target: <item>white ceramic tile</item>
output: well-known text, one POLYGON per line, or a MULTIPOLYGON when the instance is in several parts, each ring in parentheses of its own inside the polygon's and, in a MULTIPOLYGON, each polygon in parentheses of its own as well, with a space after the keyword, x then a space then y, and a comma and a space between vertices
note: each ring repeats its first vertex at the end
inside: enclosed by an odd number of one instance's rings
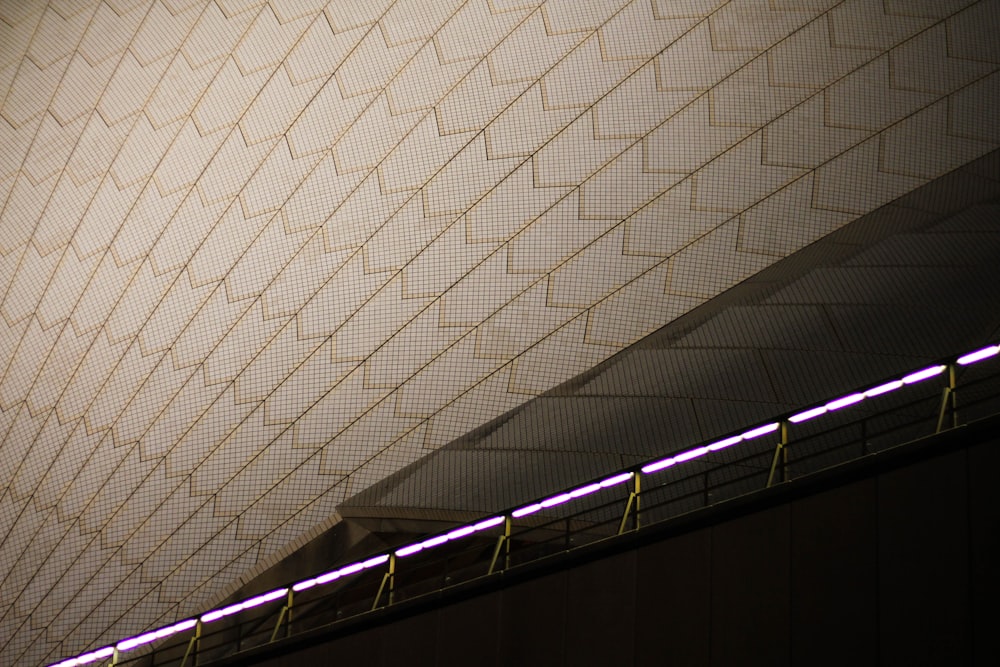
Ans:
POLYGON ((688 90, 703 91, 707 90, 751 59, 757 52, 752 49, 724 49, 714 44, 713 23, 711 19, 707 22, 701 22, 669 46, 655 59, 660 90, 688 90))
POLYGON ((478 59, 483 57, 525 19, 531 10, 523 7, 516 7, 510 11, 503 12, 495 10, 495 5, 488 0, 473 0, 463 4, 447 23, 435 35, 433 42, 441 62, 446 64, 461 61, 478 59))
POLYGON ((78 337, 72 326, 65 326, 60 332, 50 355, 45 359, 37 380, 34 385, 28 398, 29 405, 35 414, 40 414, 53 408, 72 378, 73 374, 92 344, 96 331, 78 337))
POLYGON ((117 63, 112 59, 107 59, 96 65, 91 65, 82 55, 78 54, 72 58, 62 81, 58 87, 49 106, 49 111, 61 124, 65 125, 92 111, 111 78, 117 63))
POLYGON ((595 134, 593 109, 578 118, 546 144, 531 159, 535 170, 535 182, 539 187, 570 186, 579 184, 622 152, 631 142, 626 140, 612 138, 598 139, 595 134))
POLYGON ((711 123, 709 113, 711 106, 709 98, 702 97, 668 120, 644 140, 646 155, 646 170, 679 173, 691 173, 750 133, 750 129, 737 126, 718 126, 711 123))
POLYGON ((329 3, 324 11, 332 29, 336 34, 359 28, 371 26, 377 21, 392 4, 392 0, 372 0, 371 2, 359 3, 329 3))
POLYGON ((42 257, 33 245, 29 245, 22 255, 21 263, 7 292, 4 297, 0 312, 8 324, 14 324, 27 317, 31 316, 43 295, 45 287, 56 269, 59 258, 59 253, 51 253, 42 257))
POLYGON ((853 0, 830 10, 831 38, 834 46, 869 50, 886 49, 932 24, 933 18, 886 13, 882 3, 853 0))
POLYGON ((259 9, 228 15, 219 7, 218 3, 208 3, 199 9, 200 16, 184 39, 177 57, 183 57, 192 68, 202 68, 207 64, 220 61, 232 52, 241 41, 257 15, 259 9))
POLYGON ((212 156, 203 174, 196 174, 191 177, 197 179, 196 191, 205 205, 233 201, 236 196, 244 187, 249 179, 260 167, 275 143, 271 141, 247 146, 240 131, 231 131, 228 135, 216 154, 212 156))
POLYGON ((191 117, 200 134, 205 135, 234 126, 241 118, 272 73, 266 70, 243 74, 233 58, 226 58, 217 74, 201 96, 193 112, 191 117))
MULTIPOLYGON (((228 133, 224 130, 213 134, 208 137, 202 136, 193 122, 189 120, 184 122, 178 134, 158 164, 154 173, 153 180, 160 195, 164 197, 188 189, 198 181, 203 171, 226 140, 228 133)), ((231 133, 232 141, 242 141, 237 133, 231 133)))
POLYGON ((580 114, 574 109, 546 109, 540 83, 531 87, 512 104, 503 111, 486 129, 486 139, 489 158, 528 157, 580 114))
POLYGON ((64 17, 50 7, 43 15, 35 30, 27 55, 41 68, 46 68, 67 56, 77 48, 96 7, 96 3, 82 3, 78 6, 83 10, 71 17, 64 17))
POLYGON ((738 247, 742 250, 779 257, 784 257, 833 231, 852 219, 850 214, 816 208, 812 206, 814 182, 814 174, 810 174, 793 182, 760 202, 741 215, 738 247), (802 211, 807 211, 809 215, 803 215, 802 211))
POLYGON ((283 206, 284 222, 287 231, 292 234, 320 227, 361 183, 364 177, 364 173, 356 172, 345 175, 338 174, 331 154, 324 153, 321 160, 297 188, 283 206))
POLYGON ((361 360, 366 358, 382 345, 404 325, 419 313, 427 303, 422 299, 404 299, 402 294, 403 284, 402 275, 398 275, 386 283, 373 295, 365 295, 359 291, 352 295, 357 297, 351 305, 357 308, 336 332, 335 339, 335 353, 338 360, 361 360))
POLYGON ((520 82, 534 82, 566 55, 569 51, 586 37, 586 33, 554 34, 547 31, 543 13, 535 11, 515 29, 488 57, 489 67, 492 81, 498 85, 520 82))
POLYGON ((763 165, 761 159, 763 135, 759 132, 752 135, 697 172, 694 176, 692 206, 696 208, 738 213, 805 173, 802 169, 777 166, 763 165))
POLYGON ((580 189, 580 218, 621 220, 635 213, 660 194, 683 179, 683 175, 644 171, 645 152, 642 143, 636 143, 584 182, 580 189))
POLYGON ((275 212, 282 207, 291 195, 315 167, 322 155, 312 155, 294 159, 286 142, 279 141, 264 160, 257 171, 247 183, 240 196, 240 203, 243 209, 243 214, 248 218, 275 212))
MULTIPOLYGON (((94 14, 78 48, 79 53, 93 66, 110 59, 117 60, 114 56, 121 54, 129 45, 146 13, 145 11, 133 11, 120 14, 106 3, 101 3, 94 14)), ((147 5, 147 9, 151 9, 151 5, 147 5)))
POLYGON ((267 343, 281 328, 285 319, 264 319, 264 306, 258 301, 243 315, 205 361, 205 382, 214 383, 232 380, 246 367, 267 343))
POLYGON ((442 0, 429 5, 419 0, 397 0, 387 10, 379 22, 380 27, 385 36, 386 42, 391 46, 419 42, 431 37, 455 12, 463 4, 463 0, 442 0))
MULTIPOLYGON (((288 131, 287 136, 293 154, 298 157, 328 149, 333 146, 374 99, 377 93, 356 96, 345 99, 335 78, 330 78, 295 121, 288 131)), ((248 141, 255 139, 265 133, 255 127, 256 120, 251 116, 247 122, 247 131, 248 141)))
MULTIPOLYGON (((949 132, 949 117, 950 105, 946 99, 926 108, 887 130, 882 138, 880 171, 909 175, 926 179, 936 178, 989 152, 997 146, 997 142, 962 138, 949 132)), ((984 104, 982 118, 989 116, 984 104)))
POLYGON ((471 68, 472 63, 464 62, 442 63, 438 51, 433 42, 427 42, 386 86, 386 93, 391 111, 396 114, 416 111, 431 108, 451 89, 456 86, 471 68))
POLYGON ((421 119, 426 114, 416 113, 393 115, 384 94, 380 94, 356 121, 346 130, 333 147, 333 152, 338 172, 345 173, 375 168, 421 119))
POLYGON ((233 57, 242 72, 246 75, 265 70, 273 70, 285 57, 312 21, 308 16, 281 24, 268 4, 260 12, 249 29, 233 51, 233 57))
POLYGON ((292 424, 314 403, 319 400, 357 366, 356 362, 333 363, 333 346, 332 341, 323 344, 300 366, 278 386, 264 404, 265 420, 269 423, 292 424))
POLYGON ((300 84, 295 84, 289 79, 285 68, 279 68, 263 88, 255 94, 254 100, 240 121, 240 129, 246 142, 252 144, 273 139, 287 132, 289 128, 300 116, 308 104, 312 102, 325 80, 317 78, 300 84))
POLYGON ((440 327, 440 310, 432 305, 416 315, 389 340, 372 354, 366 365, 366 382, 368 386, 386 389, 393 389, 399 386, 423 366, 429 363, 466 331, 461 327, 440 327))
POLYGON ((102 325, 138 267, 119 267, 115 261, 112 254, 108 253, 103 256, 98 267, 71 318, 72 326, 80 333, 93 330, 102 325))
POLYGON ((130 281, 128 287, 116 304, 105 325, 107 334, 112 342, 131 341, 150 316, 176 278, 176 273, 156 273, 150 261, 144 261, 130 281))
POLYGON ((599 139, 610 138, 640 138, 695 99, 698 91, 686 90, 659 90, 656 62, 652 61, 634 72, 596 103, 594 109, 595 137, 599 139))
POLYGON ((265 291, 262 299, 267 319, 288 316, 298 312, 306 302, 351 255, 353 251, 327 251, 324 240, 319 234, 312 237, 272 284, 265 291))
POLYGON ((144 108, 144 112, 154 127, 159 128, 187 117, 210 84, 222 64, 220 63, 195 69, 191 67, 185 58, 179 57, 173 59, 144 108))
POLYGON ((165 350, 170 347, 201 305, 211 293, 212 286, 193 287, 188 274, 183 273, 178 275, 165 295, 158 303, 152 314, 144 324, 138 336, 138 341, 146 355, 165 350))
POLYGON ((36 375, 50 352, 58 337, 58 328, 52 327, 44 331, 34 318, 25 332, 25 336, 0 382, 0 405, 7 409, 11 409, 26 398, 36 375))
POLYGON ((10 89, 7 93, 0 113, 6 121, 16 128, 20 127, 41 114, 56 90, 69 59, 67 56, 62 61, 42 70, 29 59, 22 60, 10 89))
POLYGON ((129 50, 141 66, 146 67, 166 56, 175 52, 204 10, 211 12, 215 5, 193 6, 181 12, 173 13, 162 2, 156 2, 151 5, 149 13, 130 42, 129 50))
MULTIPOLYGON (((256 403, 264 400, 274 388, 298 367, 317 349, 321 341, 300 339, 294 326, 288 326, 273 337, 254 359, 247 366, 236 380, 236 400, 245 403, 256 403)), ((258 417, 263 418, 263 410, 258 417)))
POLYGON ((99 264, 99 257, 95 256, 79 261, 74 252, 68 252, 60 259, 37 309, 37 317, 47 327, 63 322, 68 319, 88 284, 88 280, 99 264))
POLYGON ((527 88, 531 84, 523 82, 507 84, 494 84, 487 59, 475 66, 440 102, 435 108, 435 116, 439 126, 439 131, 442 135, 479 130, 487 125, 503 109, 527 88))

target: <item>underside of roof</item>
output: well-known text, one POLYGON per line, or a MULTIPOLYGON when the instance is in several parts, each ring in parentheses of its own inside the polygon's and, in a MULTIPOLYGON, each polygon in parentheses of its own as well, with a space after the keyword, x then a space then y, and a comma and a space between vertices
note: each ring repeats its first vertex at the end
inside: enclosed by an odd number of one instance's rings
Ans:
POLYGON ((562 484, 607 461, 611 468, 647 456, 650 439, 703 437, 863 381, 861 367, 879 375, 997 333, 995 291, 951 289, 973 276, 996 284, 996 152, 1000 145, 1000 2, 927 0, 364 0, 6 0, 0 6, 0 664, 39 664, 196 613, 336 522, 339 508, 386 507, 473 511, 562 484), (639 405, 660 417, 634 433, 605 432, 639 405), (954 337, 912 324, 942 311, 957 322, 954 337), (784 286, 736 298, 729 289, 755 277, 784 286), (526 485, 510 481, 527 463, 547 473, 526 485))

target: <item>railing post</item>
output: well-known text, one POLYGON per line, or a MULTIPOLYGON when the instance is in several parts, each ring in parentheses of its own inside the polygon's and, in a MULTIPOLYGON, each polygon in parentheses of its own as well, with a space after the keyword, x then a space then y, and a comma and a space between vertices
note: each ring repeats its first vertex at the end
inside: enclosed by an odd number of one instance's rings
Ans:
POLYGON ((195 626, 195 632, 189 641, 188 647, 180 664, 180 667, 185 667, 190 654, 192 657, 192 665, 197 667, 198 661, 198 655, 200 648, 200 642, 202 631, 202 621, 198 619, 195 626))
POLYGON ((391 553, 388 562, 388 571, 384 574, 372 606, 372 611, 377 608, 382 597, 383 592, 387 587, 388 593, 387 605, 392 605, 394 601, 394 580, 396 568, 396 557, 394 553, 391 553))
POLYGON ((946 414, 950 409, 951 415, 951 428, 955 428, 958 424, 958 420, 956 400, 956 365, 953 363, 948 365, 948 385, 944 388, 942 398, 936 432, 940 433, 943 429, 946 414))
POLYGON ((282 607, 270 639, 271 643, 275 640, 284 620, 285 622, 285 638, 289 638, 291 631, 293 600, 293 589, 289 587, 285 604, 282 607))
POLYGON ((788 481, 787 458, 788 430, 788 423, 785 419, 780 422, 780 439, 775 449, 769 472, 766 488, 770 488, 773 485, 779 462, 781 467, 781 482, 788 481))
POLYGON ((632 521, 632 528, 637 531, 640 525, 639 514, 639 504, 641 487, 640 478, 640 472, 636 471, 633 475, 633 488, 629 495, 625 509, 619 526, 618 535, 624 534, 626 524, 631 515, 632 521))
POLYGON ((509 569, 510 565, 510 548, 511 526, 511 517, 508 515, 504 515, 504 531, 498 538, 487 574, 491 574, 495 571, 497 562, 502 551, 504 556, 504 570, 509 569))

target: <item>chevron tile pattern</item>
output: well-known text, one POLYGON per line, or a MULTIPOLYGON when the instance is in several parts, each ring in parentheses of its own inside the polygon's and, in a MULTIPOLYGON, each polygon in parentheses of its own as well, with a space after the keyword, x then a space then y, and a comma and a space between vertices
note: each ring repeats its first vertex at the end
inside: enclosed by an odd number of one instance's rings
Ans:
POLYGON ((338 503, 451 440, 577 374, 780 259, 866 213, 1000 146, 999 2, 839 0, 310 0, 3 0, 0 11, 0 664, 40 664, 199 611, 330 523, 338 503))

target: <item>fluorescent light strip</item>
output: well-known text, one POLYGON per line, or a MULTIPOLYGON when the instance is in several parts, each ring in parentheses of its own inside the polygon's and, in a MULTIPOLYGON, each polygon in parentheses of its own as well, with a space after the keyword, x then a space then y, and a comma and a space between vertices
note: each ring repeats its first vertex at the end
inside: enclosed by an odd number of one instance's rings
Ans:
POLYGON ((353 563, 340 568, 309 579, 298 582, 291 587, 293 591, 297 592, 328 583, 345 576, 351 575, 360 571, 386 563, 389 559, 389 554, 381 554, 365 561, 353 563))
POLYGON ((536 512, 542 509, 558 505, 599 490, 620 484, 631 479, 634 473, 630 472, 624 472, 605 479, 568 492, 565 492, 514 510, 511 514, 512 518, 519 518, 536 512))
POLYGON ((626 472, 608 478, 598 483, 601 488, 608 488, 632 479, 634 472, 626 472))
POLYGON ((432 537, 420 542, 404 546, 397 549, 393 554, 397 557, 405 557, 433 547, 438 546, 452 540, 458 539, 479 531, 489 529, 504 522, 504 516, 499 516, 484 520, 477 523, 460 527, 447 533, 432 537))
POLYGON ((675 462, 678 463, 688 461, 708 453, 709 449, 706 447, 700 447, 695 449, 684 452, 675 457, 675 462))
POLYGON ((114 647, 108 646, 92 652, 81 654, 80 656, 57 663, 54 667, 67 667, 88 664, 104 658, 111 657, 114 653, 114 647))
POLYGON ((894 380, 872 388, 864 392, 866 397, 872 397, 882 395, 898 389, 904 386, 903 380, 894 380))
POLYGON ((533 513, 538 511, 542 509, 542 505, 540 503, 536 503, 515 510, 511 513, 513 518, 519 518, 533 513))
POLYGON ((752 429, 741 434, 742 440, 749 440, 777 431, 780 426, 780 422, 774 422, 752 429))
POLYGON ((901 381, 904 384, 913 384, 938 375, 946 369, 946 365, 937 365, 910 374, 902 378, 901 381))
POLYGON ((969 353, 958 358, 956 361, 959 365, 966 365, 971 364, 996 355, 1000 353, 1000 345, 994 345, 969 353))
POLYGON ((863 401, 867 396, 863 393, 856 393, 854 394, 848 395, 827 403, 825 407, 827 411, 834 411, 863 401))
POLYGON ((723 439, 707 445, 683 452, 672 457, 659 460, 642 467, 641 472, 645 474, 649 474, 701 456, 711 452, 718 451, 735 445, 745 440, 752 439, 776 431, 781 423, 775 422, 748 431, 742 434, 723 439))
POLYGON ((711 444, 707 446, 709 451, 718 451, 736 444, 742 441, 744 436, 738 435, 711 444))
POLYGON ((671 458, 662 459, 658 461, 648 464, 640 469, 643 474, 648 474, 662 470, 672 466, 676 464, 676 459, 671 457, 671 458))
MULTIPOLYGON (((909 374, 900 379, 887 382, 864 391, 848 395, 788 417, 788 422, 799 423, 824 414, 938 375, 946 369, 947 365, 936 365, 909 374)), ((640 468, 643 473, 648 474, 779 430, 780 421, 760 426, 737 435, 683 452, 674 456, 650 463, 640 468)), ((197 620, 190 619, 173 625, 120 641, 115 647, 106 647, 54 664, 50 667, 68 667, 87 664, 113 655, 115 648, 124 651, 194 627, 197 620)), ((512 518, 519 518, 627 481, 632 478, 634 472, 625 472, 514 510, 511 514, 512 518)), ((496 516, 398 549, 393 553, 399 558, 502 524, 505 516, 496 516)), ((382 554, 362 562, 351 564, 325 574, 296 583, 290 588, 297 592, 385 563, 389 558, 389 554, 382 554)), ((199 619, 206 623, 279 598, 285 595, 289 589, 278 589, 262 595, 203 615, 199 619)), ((994 345, 957 357, 956 364, 968 365, 1000 354, 1000 345, 994 345)))
POLYGON ((800 423, 819 416, 826 413, 828 408, 824 405, 798 413, 789 417, 788 421, 792 423, 800 423))

